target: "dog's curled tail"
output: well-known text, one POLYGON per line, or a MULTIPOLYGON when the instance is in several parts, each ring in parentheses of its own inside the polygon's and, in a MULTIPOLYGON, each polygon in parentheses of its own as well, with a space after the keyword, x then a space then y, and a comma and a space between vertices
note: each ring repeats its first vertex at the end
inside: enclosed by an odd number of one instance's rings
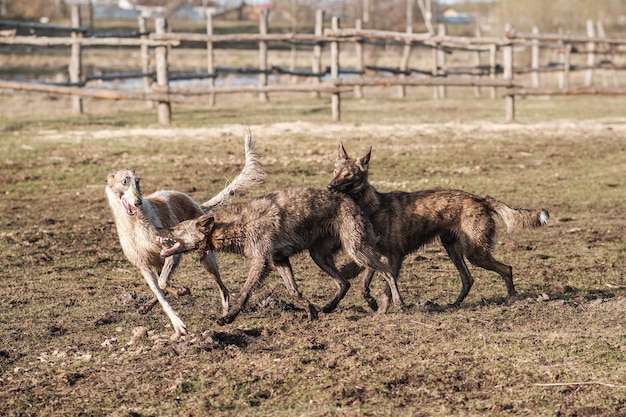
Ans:
POLYGON ((549 213, 546 209, 535 210, 531 209, 515 208, 511 208, 506 204, 490 196, 486 196, 485 199, 489 205, 503 220, 507 227, 507 232, 516 229, 524 229, 544 226, 548 223, 549 213))
POLYGON ((248 188, 258 184, 263 181, 267 173, 260 162, 256 152, 256 147, 252 137, 250 129, 248 127, 245 138, 245 165, 241 171, 223 190, 206 202, 201 205, 205 212, 212 209, 226 201, 235 194, 238 190, 248 188))

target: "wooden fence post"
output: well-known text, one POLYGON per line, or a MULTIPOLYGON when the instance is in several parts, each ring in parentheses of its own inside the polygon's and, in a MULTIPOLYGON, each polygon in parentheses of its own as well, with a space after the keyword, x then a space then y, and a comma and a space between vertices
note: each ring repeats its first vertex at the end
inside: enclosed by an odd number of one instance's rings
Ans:
MULTIPOLYGON (((565 53, 566 45, 562 40, 556 41, 560 46, 559 53, 558 51, 559 62, 561 62, 563 66, 560 72, 559 70, 557 81, 558 81, 558 89, 564 89, 565 83, 565 69, 566 63, 569 67, 569 60, 566 61, 565 53)), ((561 36, 563 33, 563 29, 559 28, 558 32, 561 36)))
MULTIPOLYGON (((148 45, 142 44, 140 47, 140 55, 142 72, 145 74, 151 73, 150 64, 150 54, 148 45)), ((148 39, 149 37, 147 33, 147 24, 146 19, 142 14, 138 18, 138 27, 141 34, 141 39, 148 39)), ((152 75, 145 75, 141 78, 143 78, 144 91, 147 93, 151 92, 151 87, 153 80, 152 75)), ((147 101, 146 103, 149 108, 154 108, 156 104, 152 101, 147 101)))
MULTIPOLYGON (((168 46, 159 46, 155 48, 155 53, 157 86, 165 91, 169 91, 169 80, 168 57, 168 46)), ((171 125, 171 103, 168 101, 158 101, 157 110, 159 124, 167 126, 171 125)), ((166 20, 162 17, 155 18, 155 30, 157 34, 165 34, 167 25, 166 20)))
MULTIPOLYGON (((364 69, 363 44, 362 42, 357 41, 355 44, 356 69, 360 71, 364 69)), ((355 85, 354 90, 355 98, 363 98, 363 90, 361 85, 355 85)), ((362 20, 358 19, 355 22, 355 29, 358 31, 362 29, 362 20)), ((361 77, 361 75, 358 76, 361 77)))
POLYGON ((562 86, 561 88, 568 91, 570 84, 571 59, 572 43, 567 43, 564 48, 563 60, 564 60, 563 64, 564 68, 563 73, 562 86))
MULTIPOLYGON (((513 46, 512 42, 510 42, 503 47, 503 78, 512 83, 514 76, 514 65, 513 46)), ((507 93, 505 96, 505 118, 507 122, 513 122, 515 119, 515 96, 510 92, 511 88, 507 86, 507 93)), ((511 25, 507 24, 505 31, 506 34, 513 29, 511 25)))
MULTIPOLYGON (((438 50, 441 44, 437 43, 432 47, 431 53, 432 57, 432 76, 434 82, 439 75, 438 60, 438 50)), ((433 86, 433 98, 436 100, 440 98, 440 91, 438 86, 433 86)))
MULTIPOLYGON (((597 21, 597 31, 598 37, 602 38, 606 38, 606 34, 603 23, 602 21, 597 21)), ((602 77, 603 87, 608 87, 608 80, 607 78, 609 70, 605 69, 601 71, 602 77)), ((615 87, 619 86, 618 82, 615 68, 613 68, 609 71, 611 71, 613 81, 615 87)), ((612 53, 610 55, 612 61, 614 56, 612 53)), ((604 44, 608 47, 610 45, 604 44)))
MULTIPOLYGON (((339 75, 339 68, 340 64, 339 53, 339 45, 337 41, 332 41, 330 47, 331 73, 330 75, 333 82, 337 82, 339 75)), ((332 121, 340 121, 341 116, 340 109, 340 96, 339 92, 333 92, 331 96, 331 105, 332 121)), ((339 17, 333 15, 331 25, 333 31, 339 31, 339 17)))
MULTIPOLYGON (((593 81, 595 61, 595 55, 596 45, 593 41, 586 44, 588 50, 587 57, 587 64, 588 68, 585 75, 584 84, 587 88, 593 85, 593 81)), ((587 36, 591 38, 595 38, 595 26, 593 20, 587 20, 586 24, 587 28, 587 36)))
MULTIPOLYGON (((532 88, 540 88, 541 84, 540 79, 540 75, 538 71, 540 63, 540 43, 538 39, 533 39, 531 43, 531 70, 532 68, 531 78, 532 88)), ((535 26, 531 29, 533 34, 539 34, 539 28, 535 26)))
MULTIPOLYGON (((497 77, 497 45, 491 44, 489 47, 489 51, 490 79, 494 81, 497 77)), ((495 87, 491 87, 490 92, 491 98, 494 99, 497 97, 497 87, 493 86, 495 87)))
MULTIPOLYGON (((444 48, 439 48, 437 51, 437 66, 439 70, 441 75, 446 75, 445 65, 446 67, 446 54, 444 48)), ((439 91, 438 96, 440 98, 446 98, 447 94, 447 88, 444 86, 437 86, 439 91)), ((446 36, 446 27, 442 22, 438 26, 438 36, 446 36)))
MULTIPOLYGON (((258 84, 260 87, 264 87, 268 85, 267 63, 268 49, 267 41, 259 41, 259 69, 261 72, 259 73, 258 84)), ((268 9, 263 9, 260 14, 259 19, 259 33, 262 35, 267 35, 268 31, 268 9)), ((269 98, 266 92, 259 93, 259 98, 261 102, 268 102, 269 98)))
MULTIPOLYGON (((213 41, 207 41, 207 70, 209 74, 214 74, 215 72, 213 41)), ((206 31, 209 36, 213 35, 213 29, 212 14, 210 9, 206 9, 206 31)), ((209 106, 215 106, 216 100, 216 94, 209 94, 209 106)), ((215 77, 211 77, 208 79, 210 87, 215 87, 215 77)))
MULTIPOLYGON (((71 45, 71 58, 69 68, 69 76, 71 84, 79 84, 82 80, 82 52, 81 43, 76 42, 71 45)), ((81 25, 80 6, 77 4, 73 4, 71 8, 71 26, 78 29, 81 25)), ((75 114, 83 114, 83 98, 80 96, 72 96, 71 100, 72 104, 72 112, 75 114)), ((71 38, 76 39, 83 37, 83 33, 79 31, 71 31, 71 38)))
MULTIPOLYGON (((399 68, 401 72, 399 79, 405 78, 405 73, 408 69, 408 65, 411 53, 411 41, 406 41, 404 45, 400 64, 399 68)), ((406 0, 406 33, 409 35, 413 33, 413 0, 406 0)), ((397 90, 399 98, 404 98, 406 94, 406 86, 402 85, 398 85, 398 90, 397 90)))
MULTIPOLYGON (((474 63, 476 67, 480 67, 481 63, 481 55, 479 50, 474 51, 474 63)), ((481 97, 481 87, 479 86, 475 86, 474 89, 474 96, 478 98, 481 97)), ((480 25, 477 25, 475 33, 475 37, 478 38, 482 37, 482 31, 480 27, 480 25)), ((479 79, 482 79, 482 76, 479 76, 479 79)))
MULTIPOLYGON (((312 60, 312 73, 321 73, 321 63, 322 47, 320 43, 316 42, 313 47, 312 60)), ((314 36, 323 36, 323 23, 324 11, 321 9, 317 9, 315 15, 315 23, 314 36)), ((313 85, 318 85, 320 82, 320 77, 313 77, 313 85)), ((316 98, 320 98, 321 96, 320 91, 315 91, 312 95, 316 98)))

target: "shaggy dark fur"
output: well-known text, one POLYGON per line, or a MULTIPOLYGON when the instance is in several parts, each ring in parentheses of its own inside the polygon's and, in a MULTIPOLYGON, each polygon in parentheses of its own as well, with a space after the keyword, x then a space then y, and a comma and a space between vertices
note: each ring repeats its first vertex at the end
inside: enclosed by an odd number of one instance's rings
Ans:
MULTIPOLYGON (((489 196, 483 198, 460 190, 427 190, 412 192, 395 191, 386 193, 379 193, 368 181, 368 174, 371 149, 361 158, 349 158, 342 144, 340 144, 333 179, 328 185, 328 189, 346 194, 354 200, 371 222, 380 238, 376 247, 378 251, 388 258, 395 279, 397 280, 404 257, 439 237, 450 258, 458 270, 462 281, 462 290, 453 305, 458 306, 468 294, 474 280, 465 262, 465 258, 475 265, 498 273, 506 283, 509 296, 516 295, 511 267, 494 259, 491 253, 496 233, 496 224, 492 216, 496 214, 502 218, 508 229, 536 227, 546 225, 550 214, 544 209, 538 210, 514 209, 489 196)), ((373 275, 370 270, 364 280, 362 291, 373 309, 378 309, 377 304, 369 294, 369 285, 373 275)), ((351 263, 344 267, 342 274, 347 278, 354 277, 363 270, 355 264, 351 263)))
POLYGON ((337 286, 335 297, 323 308, 324 313, 332 311, 344 296, 349 287, 348 281, 342 277, 335 265, 335 255, 340 248, 360 267, 382 272, 391 287, 391 292, 399 295, 394 284, 389 267, 380 261, 381 255, 374 250, 376 239, 370 223, 364 219, 362 212, 353 201, 340 193, 308 188, 295 188, 267 194, 244 204, 229 206, 162 231, 160 241, 172 246, 162 251, 163 257, 198 249, 202 254, 211 251, 241 254, 250 259, 251 263, 248 277, 237 300, 227 315, 218 320, 218 324, 231 323, 244 307, 251 293, 263 280, 274 267, 282 277, 288 290, 296 303, 305 308, 310 318, 315 318, 317 314, 315 307, 298 291, 289 260, 291 256, 306 250, 318 266, 333 278, 337 286))

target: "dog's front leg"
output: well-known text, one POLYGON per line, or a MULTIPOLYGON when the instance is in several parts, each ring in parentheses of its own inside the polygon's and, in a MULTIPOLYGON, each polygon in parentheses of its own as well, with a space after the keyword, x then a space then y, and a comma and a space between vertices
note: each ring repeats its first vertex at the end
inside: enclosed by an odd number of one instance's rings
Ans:
POLYGON ((165 258, 164 265, 161 271, 158 281, 159 288, 164 291, 172 295, 177 296, 181 296, 190 294, 190 289, 187 287, 181 287, 179 288, 171 286, 169 283, 170 278, 179 264, 182 257, 179 253, 165 258))
POLYGON ((158 284, 158 279, 154 273, 148 268, 140 268, 143 276, 158 301, 170 320, 176 335, 183 335, 187 334, 187 328, 183 321, 176 313, 168 302, 158 284))
POLYGON ((225 315, 217 321, 218 326, 233 322, 245 306, 253 290, 258 287, 265 278, 266 278, 270 271, 269 261, 263 257, 259 257, 251 260, 250 269, 247 279, 243 286, 239 296, 231 310, 225 315))
POLYGON ((218 286, 220 292, 222 308, 222 315, 225 316, 228 314, 229 308, 229 292, 227 288, 224 284, 221 278, 220 272, 215 253, 210 251, 208 252, 202 252, 200 259, 205 268, 211 275, 218 286))
MULTIPOLYGON (((385 291, 385 296, 388 300, 389 296, 387 289, 390 291, 393 302, 395 306, 398 311, 402 312, 406 311, 406 306, 399 292, 396 279, 391 275, 393 274, 385 273, 383 275, 387 284, 387 288, 385 291)), ((382 313, 385 311, 377 311, 382 313)), ((386 310, 387 307, 383 308, 386 310)), ((385 303, 388 304, 388 302, 385 303)))
POLYGON ((284 259, 274 260, 274 266, 281 276, 288 291, 294 302, 304 308, 307 313, 309 320, 315 320, 318 318, 318 314, 317 310, 313 304, 301 294, 297 287, 290 262, 288 258, 282 258, 284 259))
MULTIPOLYGON (((375 298, 371 294, 370 289, 370 285, 375 273, 375 271, 371 269, 368 269, 364 278, 362 282, 361 291, 362 295, 368 304, 372 311, 379 312, 379 306, 375 298)), ((386 312, 389 304, 389 300, 387 300, 383 307, 380 311, 382 313, 386 312)))

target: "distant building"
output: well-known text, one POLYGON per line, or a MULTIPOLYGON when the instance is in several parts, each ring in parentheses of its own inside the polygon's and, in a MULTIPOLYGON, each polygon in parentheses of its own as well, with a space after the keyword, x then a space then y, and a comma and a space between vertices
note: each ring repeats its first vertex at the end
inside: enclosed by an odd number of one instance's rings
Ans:
POLYGON ((241 1, 237 7, 228 6, 228 2, 221 2, 210 0, 130 0, 104 1, 95 1, 94 10, 94 16, 98 19, 135 19, 140 15, 151 17, 158 15, 179 19, 203 20, 209 12, 215 17, 226 20, 258 20, 262 9, 271 9, 275 6, 271 1, 261 0, 255 0, 241 1))
POLYGON ((439 15, 437 19, 439 22, 451 24, 469 24, 474 22, 474 17, 466 13, 462 13, 451 7, 447 7, 439 15))

